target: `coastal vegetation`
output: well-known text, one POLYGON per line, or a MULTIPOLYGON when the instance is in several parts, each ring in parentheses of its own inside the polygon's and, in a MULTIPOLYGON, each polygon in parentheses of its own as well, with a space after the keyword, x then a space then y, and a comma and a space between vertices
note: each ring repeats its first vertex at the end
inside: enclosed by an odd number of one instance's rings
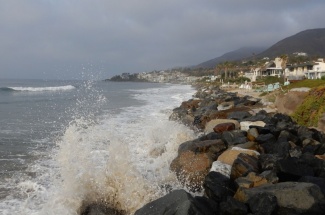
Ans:
POLYGON ((325 89, 324 85, 322 86, 316 87, 311 90, 308 95, 303 102, 294 112, 292 116, 292 117, 298 124, 303 125, 309 127, 317 127, 318 123, 318 122, 321 117, 325 112, 325 89))

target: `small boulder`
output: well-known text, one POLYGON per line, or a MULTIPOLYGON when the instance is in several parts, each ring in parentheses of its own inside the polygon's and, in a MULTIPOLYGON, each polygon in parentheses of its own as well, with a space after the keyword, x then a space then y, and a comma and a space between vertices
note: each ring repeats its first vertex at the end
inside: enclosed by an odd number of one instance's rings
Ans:
POLYGON ((235 129, 239 129, 240 126, 238 121, 237 120, 225 119, 214 119, 206 123, 204 131, 205 133, 209 133, 214 131, 213 128, 218 125, 224 123, 233 123, 235 125, 235 129))
POLYGON ((235 130, 231 131, 226 131, 222 133, 222 139, 228 146, 228 147, 233 145, 242 144, 248 142, 247 137, 247 132, 238 130, 235 130))
POLYGON ((221 132, 235 130, 235 124, 233 123, 227 122, 229 123, 222 123, 217 125, 213 128, 214 132, 219 133, 223 133, 221 132))
POLYGON ((241 130, 247 131, 250 127, 251 126, 256 126, 263 127, 265 126, 265 122, 261 121, 242 121, 241 120, 240 125, 241 130))
POLYGON ((228 150, 223 152, 218 158, 218 161, 232 166, 234 162, 237 158, 239 155, 239 154, 243 153, 254 156, 257 158, 259 154, 259 153, 253 150, 244 149, 240 149, 236 147, 235 149, 228 150))
POLYGON ((169 168, 174 172, 175 172, 178 179, 183 185, 187 186, 190 190, 194 191, 201 190, 203 182, 205 177, 208 173, 211 167, 213 162, 209 156, 205 153, 199 153, 197 154, 191 151, 186 151, 179 154, 172 162, 169 168))
POLYGON ((210 172, 205 179, 204 183, 205 193, 207 196, 217 202, 220 202, 226 200, 227 196, 232 196, 235 194, 235 190, 234 185, 232 181, 229 177, 224 176, 223 174, 216 172, 210 172))
POLYGON ((240 177, 246 176, 248 173, 253 172, 259 172, 259 165, 258 160, 256 157, 246 154, 242 153, 240 154, 239 154, 237 158, 234 162, 232 166, 231 173, 231 177, 233 180, 240 177))

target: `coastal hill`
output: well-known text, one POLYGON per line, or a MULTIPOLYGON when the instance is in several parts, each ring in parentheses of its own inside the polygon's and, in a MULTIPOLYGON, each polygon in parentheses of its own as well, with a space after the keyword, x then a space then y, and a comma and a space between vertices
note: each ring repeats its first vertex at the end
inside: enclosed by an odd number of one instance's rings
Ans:
POLYGON ((263 52, 257 55, 258 58, 265 57, 269 57, 273 58, 280 55, 285 54, 291 55, 296 52, 302 52, 306 53, 310 56, 325 56, 325 28, 320 29, 312 29, 303 31, 296 34, 292 36, 286 38, 278 42, 263 52))
POLYGON ((219 57, 201 63, 191 68, 212 68, 219 63, 227 61, 232 61, 243 60, 248 58, 252 58, 254 53, 256 58, 261 58, 266 57, 273 58, 284 54, 291 55, 296 52, 301 52, 305 53, 309 56, 325 56, 325 27, 320 29, 311 29, 302 31, 294 35, 281 40, 275 44, 268 48, 241 48, 237 50, 229 52, 219 57))
POLYGON ((207 61, 201 63, 192 67, 195 69, 196 68, 212 68, 219 63, 227 61, 234 61, 241 60, 247 58, 252 57, 253 54, 256 54, 261 53, 261 52, 266 50, 266 48, 260 47, 244 47, 239 49, 223 54, 223 55, 207 61))

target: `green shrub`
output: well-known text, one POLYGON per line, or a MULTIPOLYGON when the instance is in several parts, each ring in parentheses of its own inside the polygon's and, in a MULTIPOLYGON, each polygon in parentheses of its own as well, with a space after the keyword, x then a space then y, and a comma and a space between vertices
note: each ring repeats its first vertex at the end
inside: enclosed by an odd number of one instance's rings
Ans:
POLYGON ((320 86, 322 87, 313 88, 303 102, 295 111, 292 115, 292 117, 298 124, 303 125, 308 127, 312 126, 316 127, 318 125, 318 121, 322 114, 325 113, 325 86, 320 86))

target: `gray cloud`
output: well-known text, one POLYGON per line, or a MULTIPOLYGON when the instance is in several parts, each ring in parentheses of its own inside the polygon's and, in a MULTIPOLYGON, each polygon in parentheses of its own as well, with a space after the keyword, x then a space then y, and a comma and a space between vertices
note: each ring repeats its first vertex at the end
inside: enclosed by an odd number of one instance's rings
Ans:
POLYGON ((0 66, 1 64, 0 78, 83 78, 81 74, 90 73, 99 78, 104 78, 124 72, 138 72, 197 64, 244 46, 269 46, 282 39, 304 30, 314 28, 322 28, 325 15, 322 11, 325 5, 323 0, 306 1, 302 0, 272 1, 250 0, 241 1, 235 0, 221 0, 217 1, 205 0, 199 1, 195 0, 161 1, 135 0, 114 1, 104 0, 18 0, 12 1, 0 0, 0 66))

